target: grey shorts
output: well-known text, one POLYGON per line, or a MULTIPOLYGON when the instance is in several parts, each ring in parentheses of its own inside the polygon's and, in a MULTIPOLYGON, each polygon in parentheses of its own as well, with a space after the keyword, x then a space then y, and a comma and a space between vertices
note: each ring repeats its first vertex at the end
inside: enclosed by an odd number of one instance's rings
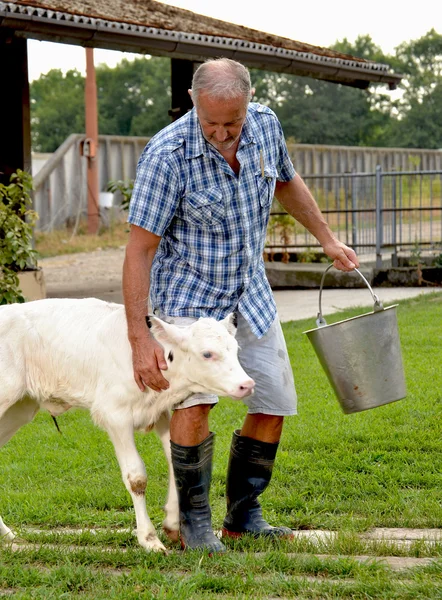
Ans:
MULTIPOLYGON (((240 313, 238 313, 238 326, 236 338, 240 347, 239 354, 239 361, 246 372, 256 383, 254 394, 242 400, 248 407, 248 413, 253 414, 259 413, 271 415, 286 416, 297 414, 297 399, 292 370, 284 337, 278 316, 276 317, 269 330, 262 338, 258 339, 252 332, 248 323, 240 313)), ((215 404, 219 401, 217 395, 194 394, 178 405, 177 409, 187 408, 201 404, 215 404)), ((187 326, 197 319, 190 317, 168 317, 161 314, 157 315, 164 320, 179 326, 187 326)))

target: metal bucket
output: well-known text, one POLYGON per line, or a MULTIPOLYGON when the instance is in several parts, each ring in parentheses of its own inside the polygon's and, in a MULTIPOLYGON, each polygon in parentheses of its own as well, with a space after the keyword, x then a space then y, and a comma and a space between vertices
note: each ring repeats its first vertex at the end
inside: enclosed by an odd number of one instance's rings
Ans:
POLYGON ((384 308, 366 279, 358 269, 354 269, 362 278, 370 290, 374 303, 373 312, 328 325, 322 315, 321 299, 324 279, 332 264, 325 270, 320 284, 318 317, 316 321, 317 329, 305 331, 332 386, 344 413, 348 414, 370 409, 402 399, 406 396, 405 382, 397 323, 396 310, 397 304, 384 308))

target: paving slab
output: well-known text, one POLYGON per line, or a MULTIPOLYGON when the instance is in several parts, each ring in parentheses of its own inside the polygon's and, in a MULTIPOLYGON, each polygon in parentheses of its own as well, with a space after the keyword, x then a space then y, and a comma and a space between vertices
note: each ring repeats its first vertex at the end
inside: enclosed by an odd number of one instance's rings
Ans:
POLYGON ((364 538, 378 540, 405 540, 414 541, 418 540, 423 541, 442 542, 442 529, 434 528, 427 529, 409 528, 376 528, 364 534, 364 538))
MULTIPOLYGON (((359 535, 365 541, 374 543, 378 541, 390 542, 396 546, 407 548, 413 543, 420 541, 432 544, 442 541, 442 529, 432 528, 428 529, 406 528, 375 528, 359 535)), ((347 558, 363 563, 380 563, 384 564, 393 571, 400 571, 427 566, 435 562, 440 562, 441 558, 402 556, 376 556, 368 554, 361 555, 327 554, 287 553, 287 557, 298 558, 302 556, 309 557, 314 556, 321 560, 336 560, 347 558)), ((306 539, 319 546, 327 542, 331 542, 338 536, 339 532, 328 530, 294 530, 295 537, 299 539, 306 539)), ((45 534, 49 533, 68 534, 90 532, 105 531, 107 528, 56 528, 52 530, 45 530, 29 527, 23 527, 20 534, 25 536, 27 532, 35 534, 45 534)), ((31 543, 19 537, 12 542, 6 542, 7 546, 14 552, 24 551, 41 547, 41 543, 31 543)), ((73 544, 56 544, 50 543, 43 546, 52 549, 59 549, 63 548, 73 552, 77 551, 81 547, 73 544)), ((103 546, 93 546, 95 552, 98 548, 107 553, 126 550, 122 548, 103 546)), ((117 531, 128 533, 132 529, 122 528, 117 531)), ((264 555, 264 552, 255 552, 256 556, 264 555)), ((87 544, 81 546, 82 550, 89 548, 87 544)), ((168 552, 182 552, 179 550, 171 550, 168 552)), ((221 531, 217 532, 221 536, 221 531)))
MULTIPOLYGON (((355 555, 321 554, 292 553, 287 553, 287 557, 295 559, 302 557, 314 557, 320 560, 335 560, 350 559, 362 563, 383 563, 389 568, 394 571, 400 571, 427 566, 439 560, 440 559, 426 558, 387 556, 355 555)), ((127 548, 120 548, 113 546, 104 546, 100 547, 94 546, 65 544, 44 544, 44 547, 53 550, 61 550, 73 552, 91 549, 95 552, 99 550, 105 553, 127 552, 127 548)), ((41 543, 14 542, 7 544, 12 552, 20 552, 38 549, 42 547, 41 543)), ((169 550, 167 554, 174 553, 182 554, 182 550, 169 550)), ((253 554, 258 557, 267 554, 264 552, 257 552, 253 554)))
POLYGON ((438 559, 428 558, 404 557, 388 556, 376 557, 368 555, 347 556, 343 555, 338 555, 334 556, 333 555, 315 555, 322 560, 333 558, 337 559, 341 558, 350 558, 361 563, 385 563, 392 571, 401 571, 413 568, 427 566, 435 562, 438 559))
MULTIPOLYGON (((370 530, 359 534, 360 539, 369 542, 390 542, 396 544, 402 542, 406 542, 411 543, 419 541, 431 544, 442 543, 442 529, 434 528, 423 529, 413 528, 374 528, 370 530)), ((51 529, 43 529, 31 527, 21 527, 18 535, 26 536, 27 532, 34 535, 45 535, 49 534, 64 535, 80 535, 85 533, 89 533, 95 535, 100 532, 105 532, 109 529, 105 527, 79 528, 65 527, 59 527, 51 529)), ((340 531, 330 530, 292 530, 295 538, 301 540, 307 540, 317 545, 334 542, 339 535, 340 531)), ((134 528, 116 528, 112 532, 129 534, 135 532, 134 528)), ((216 529, 215 534, 221 538, 222 532, 216 529)))

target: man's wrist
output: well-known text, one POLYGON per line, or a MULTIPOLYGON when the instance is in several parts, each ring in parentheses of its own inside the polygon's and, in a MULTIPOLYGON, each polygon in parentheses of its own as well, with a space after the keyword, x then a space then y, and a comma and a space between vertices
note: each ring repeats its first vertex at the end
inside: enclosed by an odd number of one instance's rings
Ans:
POLYGON ((152 339, 152 336, 146 322, 141 323, 134 327, 128 328, 128 338, 131 344, 141 342, 145 342, 150 339, 152 339))
POLYGON ((335 244, 338 241, 327 223, 324 223, 323 225, 317 233, 316 237, 319 242, 323 248, 331 244, 335 244))

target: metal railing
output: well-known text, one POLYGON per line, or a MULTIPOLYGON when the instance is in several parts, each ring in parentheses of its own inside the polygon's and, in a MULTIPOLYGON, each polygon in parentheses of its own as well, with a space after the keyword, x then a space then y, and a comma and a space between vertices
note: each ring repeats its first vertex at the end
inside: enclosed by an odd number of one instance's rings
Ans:
MULTIPOLYGON (((414 171, 395 171, 383 172, 379 165, 374 173, 348 173, 332 175, 306 175, 304 178, 331 227, 339 239, 354 248, 359 255, 374 254, 377 268, 381 267, 386 254, 391 255, 392 265, 397 264, 398 252, 426 249, 442 252, 442 170, 414 171)), ((304 228, 276 206, 272 212, 269 224, 266 251, 271 253, 296 251, 315 250, 320 248, 316 239, 304 228)))
POLYGON ((80 143, 86 136, 79 134, 72 134, 65 141, 45 163, 34 177, 34 191, 33 198, 34 208, 39 216, 36 228, 39 230, 48 231, 62 227, 81 214, 81 212, 86 210, 87 198, 87 159, 80 154, 80 143))
MULTIPOLYGON (((373 172, 356 171, 336 174, 320 173, 316 174, 306 173, 303 177, 339 239, 351 246, 361 255, 375 254, 377 267, 389 252, 394 265, 399 252, 419 248, 440 251, 442 244, 442 168, 421 170, 383 170, 379 164, 373 172)), ((34 178, 34 206, 40 217, 36 229, 47 231, 73 224, 86 215, 87 201, 87 159, 80 154, 80 145, 85 136, 81 134, 72 134, 46 162, 34 178)), ((105 191, 110 180, 127 180, 134 179, 137 161, 148 138, 138 137, 99 136, 99 190, 105 191)), ((275 207, 269 223, 266 251, 272 253, 320 249, 317 240, 283 211, 275 207)), ((116 193, 114 200, 115 207, 118 211, 121 199, 116 193)), ((436 159, 441 153, 434 151, 429 158, 436 159)))
MULTIPOLYGON (((348 177, 348 173, 354 171, 362 177, 374 173, 377 164, 386 172, 395 170, 403 172, 410 171, 416 172, 442 169, 442 151, 420 149, 329 146, 288 143, 289 153, 298 172, 317 186, 320 176, 331 177, 326 184, 329 188, 340 184, 335 178, 348 177)), ((37 228, 45 231, 65 226, 69 222, 77 221, 78 217, 86 215, 87 193, 87 160, 80 155, 80 144, 85 138, 84 134, 72 134, 48 160, 34 178, 36 211, 41 215, 37 228)), ((100 192, 105 191, 110 180, 128 180, 134 178, 138 159, 149 137, 100 135, 98 154, 100 192)), ((114 203, 118 206, 121 200, 118 194, 114 196, 114 203)), ((352 189, 353 182, 349 180, 345 185, 352 189)), ((362 196, 359 192, 355 192, 358 199, 362 196)), ((356 185, 363 185, 360 180, 356 185)), ((344 199, 340 204, 345 205, 344 199)))
MULTIPOLYGON (((34 177, 34 207, 40 216, 36 226, 36 230, 47 231, 63 227, 68 224, 76 222, 81 217, 86 217, 87 211, 87 160, 80 152, 80 146, 85 138, 85 134, 72 134, 65 141, 49 158, 34 177)), ((110 180, 128 180, 134 178, 138 159, 148 138, 121 136, 113 136, 101 135, 99 139, 98 166, 99 174, 99 192, 106 191, 108 184, 110 180)), ((122 199, 116 193, 114 200, 117 208, 122 199)))
POLYGON ((304 175, 318 174, 325 175, 354 172, 363 173, 369 173, 374 172, 377 166, 381 166, 383 171, 393 171, 438 170, 442 169, 442 150, 406 148, 369 147, 357 146, 342 146, 311 144, 299 144, 287 143, 288 150, 297 171, 304 175))

